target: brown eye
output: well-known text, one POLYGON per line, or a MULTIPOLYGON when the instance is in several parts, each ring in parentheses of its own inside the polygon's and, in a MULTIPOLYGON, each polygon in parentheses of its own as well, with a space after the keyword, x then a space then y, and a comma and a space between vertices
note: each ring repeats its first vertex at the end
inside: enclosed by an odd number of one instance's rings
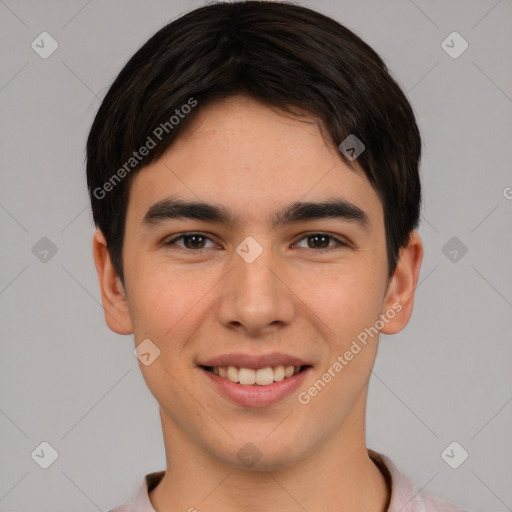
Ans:
POLYGON ((330 245, 329 244, 330 237, 326 235, 320 234, 316 234, 318 235, 311 235, 307 237, 309 243, 311 248, 326 248, 330 245))
POLYGON ((182 237, 184 242, 185 247, 189 249, 203 248, 204 243, 206 238, 201 235, 186 235, 182 237))
POLYGON ((341 246, 347 246, 347 244, 330 235, 322 233, 312 233, 314 234, 309 234, 303 237, 299 242, 299 243, 306 239, 307 246, 301 248, 315 249, 320 251, 317 252, 322 252, 322 250, 327 250, 333 248, 341 246), (330 245, 330 242, 334 242, 334 245, 330 245))
POLYGON ((209 247, 205 247, 205 243, 211 240, 203 234, 197 233, 187 233, 179 236, 165 243, 166 246, 170 246, 174 245, 184 250, 191 250, 196 252, 209 247), (182 244, 178 244, 177 241, 182 241, 182 244))

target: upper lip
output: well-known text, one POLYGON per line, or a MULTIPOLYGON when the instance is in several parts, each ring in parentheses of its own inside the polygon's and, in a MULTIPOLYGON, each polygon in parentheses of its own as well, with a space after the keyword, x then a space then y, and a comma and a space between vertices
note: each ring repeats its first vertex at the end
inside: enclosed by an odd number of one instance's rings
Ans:
POLYGON ((233 366, 241 368, 259 369, 268 367, 285 366, 306 366, 310 364, 297 357, 287 354, 274 352, 266 354, 253 355, 245 353, 232 353, 216 356, 198 363, 201 366, 215 367, 226 366, 233 366))

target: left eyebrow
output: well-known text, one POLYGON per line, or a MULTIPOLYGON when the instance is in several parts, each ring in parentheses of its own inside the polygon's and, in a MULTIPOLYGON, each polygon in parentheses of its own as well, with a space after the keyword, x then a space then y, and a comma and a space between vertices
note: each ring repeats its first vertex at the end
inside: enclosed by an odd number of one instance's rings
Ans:
MULTIPOLYGON (((271 230, 282 226, 291 225, 295 223, 330 218, 346 220, 354 222, 367 231, 370 224, 368 215, 362 209, 350 202, 343 199, 331 199, 320 202, 295 202, 281 209, 272 216, 271 223, 271 230)), ((143 217, 142 224, 148 226, 159 224, 167 220, 185 218, 214 223, 224 224, 231 228, 235 228, 240 225, 240 219, 234 211, 222 205, 200 202, 188 201, 172 198, 167 198, 152 205, 143 217)))
POLYGON ((350 202, 342 199, 333 199, 321 202, 295 202, 275 214, 272 221, 272 229, 303 221, 308 221, 331 218, 336 219, 353 221, 360 225, 363 229, 367 230, 370 224, 368 215, 362 209, 350 202))

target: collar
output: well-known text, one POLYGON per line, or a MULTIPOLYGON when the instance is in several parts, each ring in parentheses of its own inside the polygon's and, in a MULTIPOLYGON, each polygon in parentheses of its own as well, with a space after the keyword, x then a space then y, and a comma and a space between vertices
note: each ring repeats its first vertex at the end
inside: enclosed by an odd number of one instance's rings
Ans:
MULTIPOLYGON (((388 457, 372 450, 368 449, 369 457, 377 466, 383 475, 391 492, 390 501, 387 512, 465 512, 458 508, 415 487, 405 475, 401 473, 388 457)), ((110 512, 156 512, 149 499, 149 493, 160 483, 166 471, 158 471, 145 475, 133 500, 126 504, 111 510, 110 512)))

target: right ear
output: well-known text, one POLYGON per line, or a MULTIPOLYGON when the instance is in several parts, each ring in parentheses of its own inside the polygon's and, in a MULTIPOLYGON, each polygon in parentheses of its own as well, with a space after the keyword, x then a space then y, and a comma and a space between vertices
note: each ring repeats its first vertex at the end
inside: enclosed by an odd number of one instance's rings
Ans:
POLYGON ((112 263, 106 240, 101 230, 97 230, 93 238, 93 252, 102 298, 102 300, 106 323, 111 330, 119 334, 125 335, 133 333, 133 328, 124 287, 112 263))

